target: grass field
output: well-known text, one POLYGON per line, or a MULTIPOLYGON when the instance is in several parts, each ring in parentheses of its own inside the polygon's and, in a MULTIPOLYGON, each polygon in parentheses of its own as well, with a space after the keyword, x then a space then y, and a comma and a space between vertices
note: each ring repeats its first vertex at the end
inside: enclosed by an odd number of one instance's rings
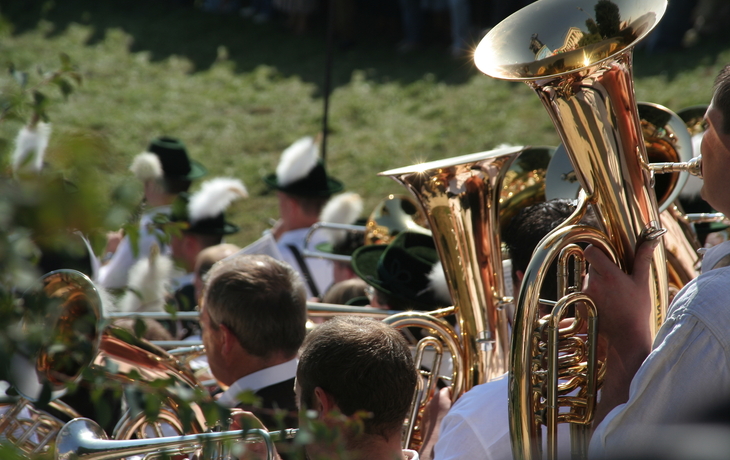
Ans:
MULTIPOLYGON (((53 165, 54 142, 64 133, 84 133, 105 145, 103 158, 98 158, 95 173, 109 195, 114 187, 132 179, 127 169, 132 157, 143 150, 152 137, 165 134, 183 138, 192 156, 206 165, 212 175, 239 176, 247 185, 252 197, 232 205, 230 218, 244 229, 229 241, 242 245, 252 242, 277 214, 275 196, 265 190, 261 177, 274 169, 281 151, 301 136, 315 134, 322 129, 325 34, 319 22, 304 36, 292 36, 277 23, 257 25, 236 15, 212 14, 166 1, 118 0, 35 1, 1 0, 0 53, 3 64, 12 63, 19 69, 51 68, 57 65, 59 52, 67 53, 82 73, 83 83, 65 103, 58 95, 48 111, 55 128, 47 161, 53 165)), ((329 171, 365 198, 367 211, 388 193, 404 191, 390 179, 376 176, 377 172, 422 161, 449 157, 489 149, 503 143, 558 145, 557 135, 544 109, 526 85, 494 80, 479 73, 469 58, 453 59, 447 53, 447 47, 438 43, 404 56, 393 51, 400 34, 392 15, 379 16, 370 11, 358 18, 360 38, 354 48, 335 51, 327 163, 329 171)), ((653 54, 635 52, 636 99, 663 104, 673 109, 709 102, 712 80, 723 64, 730 62, 730 42, 709 39, 688 50, 653 54)), ((0 124, 2 154, 7 156, 20 123, 11 121, 0 124)), ((2 74, 2 87, 13 84, 2 74)))

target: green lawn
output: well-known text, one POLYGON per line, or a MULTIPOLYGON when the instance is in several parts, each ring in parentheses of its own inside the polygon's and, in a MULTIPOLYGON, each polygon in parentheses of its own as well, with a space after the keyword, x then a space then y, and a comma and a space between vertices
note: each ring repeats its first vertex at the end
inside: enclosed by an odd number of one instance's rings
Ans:
MULTIPOLYGON (((316 134, 321 128, 325 51, 324 30, 318 22, 305 36, 291 36, 278 23, 257 25, 238 16, 211 14, 165 1, 119 0, 34 1, 30 0, 4 0, 0 2, 0 54, 3 64, 11 62, 19 69, 54 68, 60 52, 68 53, 83 75, 84 82, 65 103, 57 97, 48 111, 55 128, 47 161, 55 165, 54 144, 62 133, 79 133, 97 140, 103 148, 92 174, 97 174, 106 198, 115 186, 132 179, 127 168, 133 156, 145 148, 150 138, 163 134, 178 136, 186 142, 193 157, 205 164, 213 175, 239 176, 249 188, 251 198, 233 204, 231 218, 244 229, 230 241, 242 245, 252 242, 277 214, 275 197, 266 190, 260 177, 274 169, 281 151, 300 136, 316 134)), ((559 142, 545 110, 526 85, 494 80, 479 73, 469 59, 452 60, 445 46, 436 44, 403 57, 393 50, 398 37, 397 23, 368 14, 359 19, 361 38, 353 49, 335 52, 327 164, 331 173, 365 198, 367 211, 388 193, 404 191, 394 181, 375 175, 386 169, 489 149, 503 143, 555 145, 559 142)), ((730 62, 730 43, 707 40, 687 51, 651 55, 635 52, 636 99, 659 103, 675 109, 709 102, 712 80, 723 64, 730 62)), ((2 155, 6 155, 20 123, 10 120, 0 125, 2 155)), ((8 75, 1 75, 3 88, 11 86, 8 75)))

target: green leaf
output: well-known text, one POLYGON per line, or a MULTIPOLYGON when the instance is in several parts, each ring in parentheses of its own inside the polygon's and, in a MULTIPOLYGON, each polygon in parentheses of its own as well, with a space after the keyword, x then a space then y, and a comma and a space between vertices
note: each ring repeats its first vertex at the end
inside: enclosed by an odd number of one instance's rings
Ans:
POLYGON ((23 72, 16 70, 11 70, 11 73, 13 77, 16 81, 21 87, 21 88, 25 88, 28 82, 28 74, 27 72, 23 72))
POLYGON ((34 90, 33 93, 34 107, 37 109, 41 109, 46 105, 47 101, 47 97, 41 92, 37 90, 34 90))
POLYGON ((72 65, 71 60, 68 54, 62 52, 58 54, 60 59, 61 65, 63 70, 70 70, 72 69, 72 65))
POLYGON ((69 95, 73 92, 73 86, 65 79, 60 77, 53 80, 54 83, 59 86, 62 94, 67 101, 69 95))
POLYGON ((138 317, 135 321, 134 328, 135 335, 140 338, 143 338, 147 330, 147 325, 143 319, 138 317))

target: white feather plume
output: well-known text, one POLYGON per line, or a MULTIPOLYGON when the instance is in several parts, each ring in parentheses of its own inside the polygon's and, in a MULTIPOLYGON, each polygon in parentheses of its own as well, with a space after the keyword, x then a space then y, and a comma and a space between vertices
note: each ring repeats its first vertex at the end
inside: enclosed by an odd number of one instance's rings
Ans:
POLYGON ((101 286, 97 284, 96 287, 100 298, 101 304, 101 308, 103 316, 106 316, 106 313, 118 311, 118 307, 115 303, 114 297, 111 293, 101 286))
POLYGON ((12 163, 13 171, 18 171, 27 161, 31 170, 36 172, 40 172, 42 168, 45 154, 51 134, 51 123, 38 122, 35 127, 24 126, 18 133, 15 140, 15 147, 12 157, 12 163), (32 161, 28 161, 31 155, 33 155, 32 161))
POLYGON ((428 276, 429 280, 429 285, 427 289, 432 291, 434 299, 436 299, 442 305, 452 305, 452 299, 448 287, 444 270, 441 262, 439 261, 438 263, 434 264, 428 276))
POLYGON ((143 182, 149 180, 163 177, 163 169, 159 158, 156 154, 149 152, 144 152, 137 155, 133 160, 132 164, 129 169, 139 180, 143 182))
POLYGON ((238 179, 228 178, 214 178, 203 183, 200 190, 191 197, 188 206, 188 214, 191 224, 203 219, 217 217, 236 199, 248 197, 248 193, 242 181, 238 179))
MULTIPOLYGON (((320 222, 325 222, 343 224, 354 224, 363 211, 363 200, 359 194, 352 192, 347 192, 336 196, 330 199, 323 209, 319 217, 320 222)), ((334 245, 339 243, 346 237, 347 232, 343 230, 327 230, 327 237, 334 245)))
POLYGON ((278 184, 285 187, 307 176, 316 165, 318 158, 318 151, 317 144, 311 136, 307 136, 300 139, 284 150, 276 170, 278 184))
POLYGON ((174 265, 171 258, 160 254, 158 246, 153 244, 149 257, 140 260, 132 266, 129 272, 128 289, 121 300, 119 307, 122 312, 149 311, 164 311, 166 296, 170 286, 174 265))

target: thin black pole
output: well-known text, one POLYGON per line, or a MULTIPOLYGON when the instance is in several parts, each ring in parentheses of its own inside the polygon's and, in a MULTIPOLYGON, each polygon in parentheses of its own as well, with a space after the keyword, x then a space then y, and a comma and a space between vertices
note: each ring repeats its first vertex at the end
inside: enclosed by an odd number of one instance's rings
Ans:
POLYGON ((323 163, 326 164, 327 142, 328 135, 329 101, 331 90, 331 85, 334 49, 334 4, 336 0, 328 0, 328 9, 326 29, 326 51, 325 74, 323 92, 324 90, 324 107, 322 137, 321 154, 323 163))

